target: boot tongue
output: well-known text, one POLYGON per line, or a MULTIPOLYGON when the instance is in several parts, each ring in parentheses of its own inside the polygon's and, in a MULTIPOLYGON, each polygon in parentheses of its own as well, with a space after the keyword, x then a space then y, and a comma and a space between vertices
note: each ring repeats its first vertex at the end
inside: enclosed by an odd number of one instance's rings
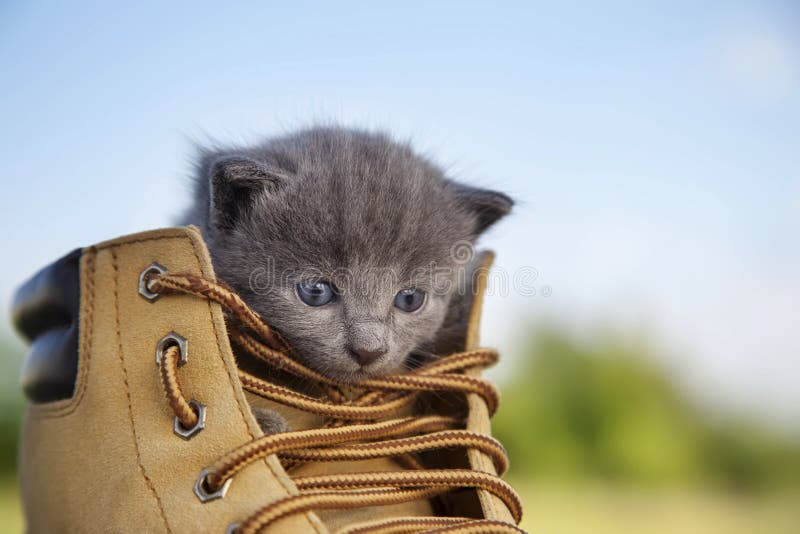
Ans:
MULTIPOLYGON (((321 428, 326 421, 325 417, 307 412, 264 398, 245 390, 245 396, 251 408, 265 409, 273 411, 282 416, 291 431, 305 430, 317 428, 321 428)), ((316 387, 298 388, 297 380, 276 380, 275 373, 263 372, 259 375, 247 370, 253 375, 276 384, 283 385, 291 384, 294 390, 312 397, 322 397, 316 387)), ((413 403, 394 414, 392 418, 406 417, 413 414, 413 403)), ((352 389, 343 388, 339 390, 349 399, 355 399, 362 392, 352 389)))
POLYGON ((295 409, 263 398, 245 391, 245 397, 252 408, 258 408, 265 409, 276 412, 283 417, 291 431, 308 430, 308 429, 321 428, 324 422, 324 418, 320 416, 295 409))
MULTIPOLYGON (((245 390, 245 397, 251 408, 265 409, 278 413, 286 422, 291 431, 305 430, 322 427, 325 421, 324 417, 282 404, 278 402, 265 398, 245 390)), ((237 363, 241 369, 256 377, 277 385, 287 387, 300 393, 314 397, 320 397, 316 387, 308 383, 303 384, 300 379, 278 372, 259 361, 245 355, 237 355, 237 363)))

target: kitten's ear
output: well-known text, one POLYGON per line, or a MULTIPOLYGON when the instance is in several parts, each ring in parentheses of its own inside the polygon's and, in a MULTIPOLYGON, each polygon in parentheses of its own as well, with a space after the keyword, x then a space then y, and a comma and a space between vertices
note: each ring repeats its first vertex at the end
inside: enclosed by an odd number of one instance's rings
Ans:
POLYGON ((461 204, 470 212, 475 216, 476 224, 475 231, 476 235, 482 233, 504 216, 510 212, 513 206, 513 200, 508 196, 503 193, 491 190, 478 188, 452 182, 450 182, 454 188, 456 196, 461 204))
POLYGON ((210 203, 209 207, 211 222, 216 228, 224 231, 232 229, 235 224, 247 209, 251 207, 254 197, 260 192, 267 190, 276 190, 286 180, 286 176, 280 171, 262 163, 244 156, 224 156, 213 161, 209 169, 210 203))

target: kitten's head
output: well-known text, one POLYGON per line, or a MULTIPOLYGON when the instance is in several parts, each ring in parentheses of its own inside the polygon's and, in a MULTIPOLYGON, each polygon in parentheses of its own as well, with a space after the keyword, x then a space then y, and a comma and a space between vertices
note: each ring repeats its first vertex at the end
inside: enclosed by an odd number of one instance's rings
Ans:
POLYGON ((198 167, 197 203, 189 221, 199 225, 206 236, 219 277, 231 285, 271 325, 283 334, 306 365, 335 379, 350 382, 402 370, 411 351, 429 348, 444 320, 458 278, 466 267, 456 253, 458 246, 469 243, 511 209, 512 201, 503 194, 460 185, 446 178, 438 167, 385 135, 337 128, 315 128, 244 149, 205 151, 198 167))

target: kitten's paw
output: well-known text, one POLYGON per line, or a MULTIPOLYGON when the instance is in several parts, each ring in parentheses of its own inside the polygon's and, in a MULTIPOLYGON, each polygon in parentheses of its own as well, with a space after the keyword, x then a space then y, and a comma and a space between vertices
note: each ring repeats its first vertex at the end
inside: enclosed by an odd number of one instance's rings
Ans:
POLYGON ((269 435, 286 432, 290 431, 290 426, 281 415, 274 411, 263 408, 253 407, 251 409, 260 427, 265 435, 269 435))

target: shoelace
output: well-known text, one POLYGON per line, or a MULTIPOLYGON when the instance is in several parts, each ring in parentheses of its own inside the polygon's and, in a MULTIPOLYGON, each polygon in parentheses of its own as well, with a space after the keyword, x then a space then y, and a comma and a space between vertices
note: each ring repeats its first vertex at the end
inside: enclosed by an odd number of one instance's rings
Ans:
MULTIPOLYGON (((500 476, 508 466, 505 450, 495 438, 462 429, 465 421, 438 415, 397 417, 399 411, 410 406, 423 392, 477 394, 485 401, 491 417, 499 402, 498 392, 490 382, 463 373, 468 370, 488 367, 497 361, 496 351, 485 349, 456 353, 405 374, 359 382, 354 396, 352 387, 348 388, 298 363, 286 341, 268 326, 235 292, 224 284, 188 274, 162 273, 149 278, 148 289, 159 294, 180 293, 207 299, 220 304, 241 327, 229 323, 230 339, 239 347, 272 367, 317 384, 324 395, 315 397, 261 379, 240 369, 238 374, 244 388, 252 393, 288 406, 325 417, 327 422, 320 428, 268 435, 255 439, 228 452, 207 469, 204 484, 209 492, 217 491, 247 465, 275 454, 287 469, 298 463, 359 460, 391 457, 410 469, 395 471, 379 471, 292 477, 300 493, 288 496, 266 505, 228 530, 240 534, 258 533, 281 518, 314 510, 355 508, 387 505, 436 497, 461 488, 475 488, 491 492, 505 503, 517 524, 523 515, 521 501, 511 486, 493 474, 467 469, 426 469, 412 456, 417 453, 454 448, 478 450, 492 459, 500 476)), ((462 517, 410 517, 378 520, 346 528, 340 534, 359 534, 371 532, 440 532, 444 533, 525 532, 514 525, 500 521, 462 517)), ((168 345, 159 364, 161 380, 168 403, 181 425, 191 429, 198 421, 197 409, 183 395, 178 379, 181 351, 178 345, 168 345)))

